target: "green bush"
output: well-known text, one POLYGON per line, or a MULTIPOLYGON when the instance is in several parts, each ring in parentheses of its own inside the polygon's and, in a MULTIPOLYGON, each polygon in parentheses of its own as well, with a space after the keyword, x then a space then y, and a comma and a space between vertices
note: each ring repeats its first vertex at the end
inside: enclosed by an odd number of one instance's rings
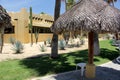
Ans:
POLYGON ((100 56, 103 58, 108 58, 109 60, 113 60, 114 59, 120 55, 120 53, 116 51, 112 51, 107 49, 101 49, 101 50, 100 56))
POLYGON ((13 45, 12 50, 16 52, 14 53, 21 53, 21 52, 24 48, 21 42, 20 41, 16 41, 13 45))
POLYGON ((39 49, 41 52, 45 52, 47 50, 45 46, 46 45, 39 45, 39 49))
POLYGON ((116 40, 114 39, 112 39, 108 42, 112 45, 116 44, 116 40))

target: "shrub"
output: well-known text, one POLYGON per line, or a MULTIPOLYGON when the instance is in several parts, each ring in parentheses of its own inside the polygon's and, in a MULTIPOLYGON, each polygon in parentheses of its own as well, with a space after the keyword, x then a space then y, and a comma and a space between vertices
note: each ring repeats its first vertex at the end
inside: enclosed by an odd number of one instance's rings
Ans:
POLYGON ((47 50, 45 45, 39 45, 39 48, 41 52, 45 52, 47 50))
POLYGON ((70 44, 67 45, 68 48, 73 48, 75 46, 74 41, 75 43, 74 39, 70 38, 69 41, 70 44))
POLYGON ((47 39, 48 44, 51 44, 51 40, 52 39, 48 38, 47 39))
POLYGON ((13 46, 16 41, 15 38, 11 37, 10 36, 9 41, 13 46))
POLYGON ((112 45, 115 45, 116 44, 116 40, 114 39, 112 39, 108 42, 112 45))
POLYGON ((81 45, 79 41, 78 41, 75 46, 78 47, 82 46, 81 45))
POLYGON ((12 50, 16 52, 17 53, 21 53, 21 52, 23 49, 24 48, 21 42, 20 41, 16 41, 13 45, 13 46, 12 50))
POLYGON ((66 42, 64 40, 60 40, 58 43, 58 45, 60 49, 61 50, 65 50, 66 42))
POLYGON ((107 49, 101 49, 101 50, 100 56, 103 58, 108 58, 109 60, 113 60, 114 59, 120 55, 120 53, 116 51, 112 51, 107 49))
POLYGON ((83 39, 80 40, 80 45, 84 45, 85 44, 85 40, 83 39))
POLYGON ((77 38, 79 38, 80 42, 80 45, 84 45, 85 41, 83 37, 83 36, 78 35, 77 38))

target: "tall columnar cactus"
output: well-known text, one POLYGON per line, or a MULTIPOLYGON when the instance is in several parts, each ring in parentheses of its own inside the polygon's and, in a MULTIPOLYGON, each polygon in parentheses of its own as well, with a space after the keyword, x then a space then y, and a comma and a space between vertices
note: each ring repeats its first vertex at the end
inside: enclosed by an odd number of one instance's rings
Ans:
POLYGON ((33 33, 32 28, 33 30, 32 23, 32 7, 30 7, 30 14, 29 18, 30 22, 29 24, 29 28, 31 35, 31 47, 33 44, 33 33))

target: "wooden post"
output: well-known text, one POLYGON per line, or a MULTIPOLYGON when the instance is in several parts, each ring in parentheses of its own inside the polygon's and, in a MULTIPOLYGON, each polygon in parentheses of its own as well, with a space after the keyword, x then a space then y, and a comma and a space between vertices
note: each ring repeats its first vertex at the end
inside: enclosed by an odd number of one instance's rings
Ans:
POLYGON ((89 47, 88 51, 89 49, 88 56, 88 64, 86 66, 85 76, 88 78, 95 78, 96 67, 95 66, 93 63, 94 49, 94 32, 92 31, 88 33, 88 49, 89 47))
POLYGON ((93 64, 93 60, 94 52, 94 41, 93 43, 94 39, 94 31, 93 33, 92 31, 88 33, 88 52, 89 50, 88 57, 88 62, 89 64, 93 64))

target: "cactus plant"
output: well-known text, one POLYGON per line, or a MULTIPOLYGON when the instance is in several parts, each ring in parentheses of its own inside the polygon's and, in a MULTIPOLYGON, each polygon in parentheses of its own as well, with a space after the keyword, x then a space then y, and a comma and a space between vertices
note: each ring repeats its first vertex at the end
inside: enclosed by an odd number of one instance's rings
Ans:
POLYGON ((30 7, 30 14, 29 18, 30 22, 29 24, 29 28, 31 35, 31 47, 33 44, 33 33, 32 29, 33 31, 32 22, 32 7, 30 7))

